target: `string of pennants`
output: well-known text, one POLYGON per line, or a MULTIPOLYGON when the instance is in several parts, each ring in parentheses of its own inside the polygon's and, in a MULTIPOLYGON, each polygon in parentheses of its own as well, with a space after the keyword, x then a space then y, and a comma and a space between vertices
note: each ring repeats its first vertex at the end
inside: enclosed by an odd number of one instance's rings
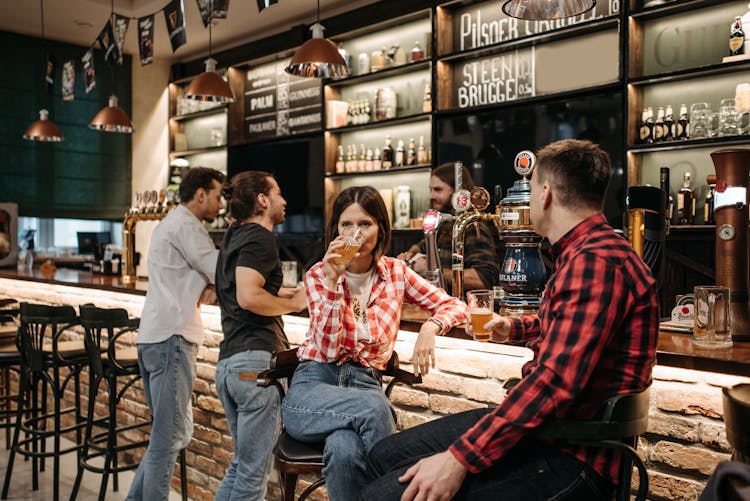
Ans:
MULTIPOLYGON (((173 53, 187 41, 183 0, 170 0, 162 9, 141 17, 133 18, 113 12, 92 45, 81 58, 82 70, 85 92, 90 93, 96 86, 93 51, 96 44, 104 51, 104 60, 108 65, 122 64, 123 48, 130 21, 134 19, 137 23, 139 55, 142 66, 153 63, 154 28, 155 18, 159 11, 163 13, 173 53)), ((196 0, 205 29, 215 19, 226 19, 230 0, 196 0)), ((62 64, 62 98, 66 101, 74 101, 75 72, 76 59, 69 59, 62 64)), ((57 59, 50 53, 47 61, 45 79, 46 92, 51 94, 54 83, 57 59)), ((278 2, 278 0, 257 0, 259 11, 278 2)))

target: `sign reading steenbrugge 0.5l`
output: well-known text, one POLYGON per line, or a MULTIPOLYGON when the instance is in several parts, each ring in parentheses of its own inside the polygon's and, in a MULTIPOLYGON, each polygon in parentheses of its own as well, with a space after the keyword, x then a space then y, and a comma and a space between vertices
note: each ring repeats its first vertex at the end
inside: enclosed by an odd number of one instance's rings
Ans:
POLYGON ((620 10, 620 0, 599 0, 593 10, 580 15, 558 20, 527 21, 506 16, 500 7, 502 2, 491 1, 456 10, 453 17, 454 51, 463 51, 484 47, 575 25, 618 15, 620 10))
POLYGON ((454 70, 455 104, 460 108, 466 108, 501 103, 535 96, 535 51, 534 47, 511 51, 498 55, 461 63, 454 70))

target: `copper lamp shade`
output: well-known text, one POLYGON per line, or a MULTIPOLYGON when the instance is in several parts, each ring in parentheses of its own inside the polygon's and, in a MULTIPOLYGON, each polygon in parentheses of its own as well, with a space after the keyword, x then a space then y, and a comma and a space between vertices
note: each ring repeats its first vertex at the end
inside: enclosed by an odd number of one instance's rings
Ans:
POLYGON ((41 109, 39 113, 40 118, 29 126, 23 135, 23 139, 40 142, 60 142, 64 139, 58 126, 48 119, 49 113, 47 109, 41 109))
POLYGON ((596 0, 508 0, 502 7, 503 12, 507 15, 511 17, 528 20, 549 20, 560 19, 579 15, 593 9, 596 4, 596 0))
POLYGON ((89 125, 92 129, 109 132, 132 133, 134 129, 130 120, 126 112, 122 109, 118 107, 118 101, 116 96, 112 95, 109 99, 109 105, 98 112, 89 125))
POLYGON ((349 68, 333 43, 323 37, 324 27, 318 23, 311 25, 312 38, 304 43, 297 51, 288 65, 285 69, 286 73, 309 78, 341 78, 349 75, 349 68))
POLYGON ((228 83, 215 72, 217 61, 209 57, 205 62, 206 66, 206 71, 197 76, 190 84, 185 92, 185 97, 194 100, 207 102, 226 103, 230 103, 235 101, 235 97, 228 83))

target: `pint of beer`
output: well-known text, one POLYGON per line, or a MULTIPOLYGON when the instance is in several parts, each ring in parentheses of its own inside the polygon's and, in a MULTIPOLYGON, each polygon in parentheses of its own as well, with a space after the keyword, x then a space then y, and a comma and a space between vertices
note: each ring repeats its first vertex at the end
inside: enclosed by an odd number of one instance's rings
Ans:
POLYGON ((470 310, 470 319, 473 336, 476 341, 486 342, 490 340, 491 336, 491 331, 485 329, 484 325, 492 319, 494 292, 490 290, 476 290, 467 292, 467 300, 470 310))

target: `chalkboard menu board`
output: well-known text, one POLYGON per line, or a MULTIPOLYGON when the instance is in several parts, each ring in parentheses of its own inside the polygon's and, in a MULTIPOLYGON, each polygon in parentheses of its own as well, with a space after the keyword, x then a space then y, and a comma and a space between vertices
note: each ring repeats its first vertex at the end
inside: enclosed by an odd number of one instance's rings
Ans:
POLYGON ((620 10, 620 0, 599 0, 593 9, 583 14, 562 19, 533 21, 511 18, 503 13, 498 1, 492 1, 474 5, 456 10, 453 16, 453 51, 464 51, 489 46, 572 26, 583 23, 617 15, 620 10))
POLYGON ((458 108, 471 108, 532 97, 536 95, 535 72, 535 47, 533 47, 508 52, 492 56, 460 63, 454 70, 454 101, 458 108))
POLYGON ((320 80, 297 77, 284 72, 285 62, 274 62, 249 69, 245 81, 245 98, 244 131, 245 140, 249 142, 265 139, 319 131, 322 125, 321 86, 320 80))

